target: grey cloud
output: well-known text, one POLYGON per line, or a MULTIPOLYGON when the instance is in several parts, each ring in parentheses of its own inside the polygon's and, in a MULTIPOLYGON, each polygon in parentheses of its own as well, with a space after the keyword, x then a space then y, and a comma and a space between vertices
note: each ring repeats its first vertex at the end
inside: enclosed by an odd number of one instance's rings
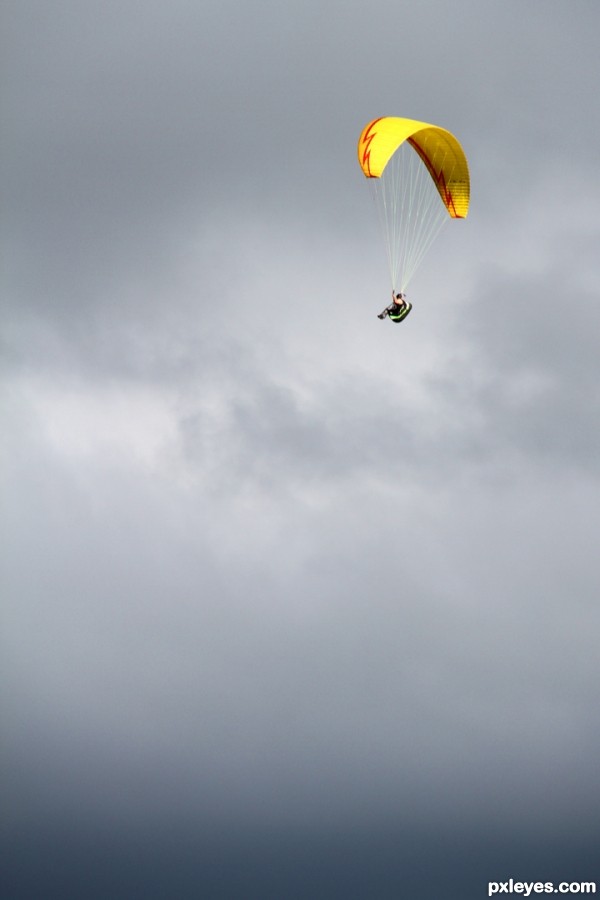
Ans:
POLYGON ((357 174, 351 148, 366 117, 398 106, 398 89, 389 69, 402 68, 402 100, 443 123, 449 111, 472 154, 478 196, 508 178, 517 186, 535 174, 542 141, 544 158, 585 157, 587 147, 595 146, 594 118, 583 115, 592 83, 585 22, 577 29, 577 51, 565 43, 562 13, 544 17, 544 41, 538 41, 540 21, 533 11, 521 16, 521 27, 515 31, 509 12, 495 10, 491 24, 478 4, 465 4, 465 18, 490 41, 494 28, 504 42, 503 52, 485 57, 455 18, 442 16, 445 28, 432 31, 427 9, 415 12, 397 34, 393 24, 400 11, 385 3, 366 23, 359 6, 319 11, 302 5, 286 12, 270 4, 194 8, 187 4, 146 6, 143 17, 134 6, 107 3, 96 17, 75 3, 50 11, 45 4, 15 4, 7 17, 13 64, 8 99, 7 208, 15 230, 17 263, 25 236, 33 251, 18 271, 32 298, 43 287, 40 308, 67 304, 71 315, 78 316, 81 305, 98 304, 98 283, 109 290, 124 268, 142 270, 222 204, 234 218, 262 206, 271 215, 326 215, 329 224, 337 211, 348 217, 348 185, 357 174), (572 65, 572 80, 566 80, 555 52, 558 43, 572 65), (523 149, 525 138, 538 144, 534 153, 523 149), (575 147, 570 136, 575 126, 579 137, 575 147), (452 65, 451 84, 442 74, 452 65), (261 29, 253 28, 260 9, 261 29), (489 99, 492 89, 501 111, 489 99), (497 134, 497 119, 507 123, 497 134), (500 171, 501 179, 486 177, 500 171))
POLYGON ((48 4, 25 1, 6 8, 5 267, 3 334, 4 463, 3 586, 6 604, 3 698, 8 749, 12 897, 80 896, 89 871, 100 896, 199 896, 395 897, 476 897, 494 877, 591 878, 597 832, 597 578, 598 487, 596 138, 597 6, 461 2, 452 12, 444 3, 355 5, 150 3, 48 4), (398 112, 449 126, 464 139, 471 165, 474 203, 469 218, 443 236, 411 288, 415 310, 399 330, 374 318, 389 291, 370 201, 354 158, 357 133, 370 116, 398 112))

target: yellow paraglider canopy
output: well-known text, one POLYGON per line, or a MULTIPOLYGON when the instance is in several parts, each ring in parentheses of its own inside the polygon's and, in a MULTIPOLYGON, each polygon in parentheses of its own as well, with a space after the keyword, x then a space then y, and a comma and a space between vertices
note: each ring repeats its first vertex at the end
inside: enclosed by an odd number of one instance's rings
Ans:
POLYGON ((380 178, 386 166, 397 149, 406 141, 416 152, 426 167, 451 218, 465 218, 469 208, 470 186, 468 164, 463 150, 457 139, 448 131, 440 127, 411 119, 391 117, 382 117, 372 121, 363 129, 358 144, 358 160, 366 178, 380 178))

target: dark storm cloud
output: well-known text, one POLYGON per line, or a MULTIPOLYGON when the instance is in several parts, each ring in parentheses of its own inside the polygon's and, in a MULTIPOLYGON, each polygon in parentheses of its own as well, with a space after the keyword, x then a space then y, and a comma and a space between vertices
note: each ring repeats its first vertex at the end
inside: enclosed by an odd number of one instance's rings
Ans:
POLYGON ((492 878, 591 879, 597 820, 597 568, 598 496, 596 103, 598 10, 594 3, 482 3, 360 4, 35 3, 5 3, 4 103, 5 305, 2 340, 5 416, 3 575, 7 605, 3 686, 10 779, 11 896, 398 897, 479 898, 492 878), (415 311, 400 331, 375 319, 387 292, 372 208, 354 156, 357 134, 369 117, 391 112, 451 126, 468 148, 474 202, 468 221, 449 227, 415 284, 415 311))
MULTIPOLYGON (((158 255, 166 264, 175 245, 223 205, 232 219, 262 205, 270 217, 325 216, 329 228, 336 209, 347 219, 350 211, 348 184, 358 177, 351 148, 366 117, 407 104, 411 114, 443 122, 449 111, 472 154, 476 195, 485 196, 507 182, 517 191, 536 174, 540 155, 592 162, 598 123, 590 115, 594 57, 581 6, 570 16, 556 6, 553 16, 541 16, 533 6, 522 13, 516 30, 509 7, 466 3, 459 18, 438 10, 443 27, 432 30, 429 10, 424 6, 394 28, 395 6, 384 4, 365 19, 359 6, 338 5, 282 7, 269 3, 210 6, 108 3, 95 15, 76 2, 55 7, 29 2, 8 7, 6 44, 11 65, 7 93, 7 213, 14 227, 11 257, 27 301, 42 309, 64 307, 75 318, 133 272, 151 270, 158 255), (493 40, 499 51, 482 59, 480 42, 493 40), (25 239, 32 252, 23 258, 25 239)), ((223 237, 232 226, 222 220, 223 237)))

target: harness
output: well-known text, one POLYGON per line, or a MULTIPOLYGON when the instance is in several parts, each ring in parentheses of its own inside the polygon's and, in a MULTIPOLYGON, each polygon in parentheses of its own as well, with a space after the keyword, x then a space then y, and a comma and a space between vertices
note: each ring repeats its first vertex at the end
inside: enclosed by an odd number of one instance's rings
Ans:
POLYGON ((395 304, 388 312, 389 318, 394 322, 398 323, 404 320, 410 312, 412 308, 412 304, 407 301, 403 304, 395 304))

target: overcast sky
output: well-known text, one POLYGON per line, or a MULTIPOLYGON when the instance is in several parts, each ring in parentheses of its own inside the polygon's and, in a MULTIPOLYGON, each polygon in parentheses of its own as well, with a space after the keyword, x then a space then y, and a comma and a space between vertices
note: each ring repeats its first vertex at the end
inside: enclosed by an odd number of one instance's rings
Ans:
POLYGON ((3 695, 11 899, 220 898, 227 900, 477 900, 494 880, 597 880, 600 785, 599 669, 600 359, 599 5, 596 0, 370 0, 169 0, 2 0, 2 465, 3 695), (356 143, 363 125, 380 115, 406 116, 442 125, 459 136, 471 164, 472 198, 468 220, 448 223, 410 285, 411 315, 400 327, 376 319, 390 292, 387 265, 368 186, 356 162, 356 143))

